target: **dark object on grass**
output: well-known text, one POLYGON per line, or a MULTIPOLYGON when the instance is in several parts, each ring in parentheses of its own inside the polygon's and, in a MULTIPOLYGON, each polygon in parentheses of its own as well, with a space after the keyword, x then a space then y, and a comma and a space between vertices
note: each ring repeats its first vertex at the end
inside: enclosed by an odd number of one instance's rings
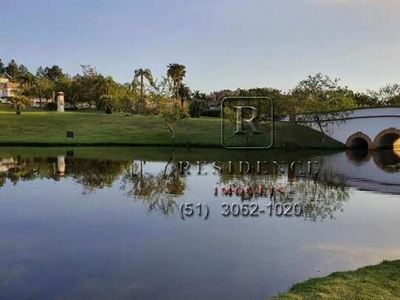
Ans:
POLYGON ((47 104, 47 109, 50 111, 56 111, 57 109, 57 103, 53 102, 51 102, 47 104))
POLYGON ((106 106, 106 113, 108 114, 112 114, 112 111, 110 107, 108 106, 106 106))
POLYGON ((68 138, 72 138, 73 140, 74 136, 74 132, 72 131, 67 131, 66 134, 67 139, 68 138))
POLYGON ((221 111, 219 110, 207 110, 203 112, 202 111, 201 116, 214 117, 220 117, 221 115, 221 111))

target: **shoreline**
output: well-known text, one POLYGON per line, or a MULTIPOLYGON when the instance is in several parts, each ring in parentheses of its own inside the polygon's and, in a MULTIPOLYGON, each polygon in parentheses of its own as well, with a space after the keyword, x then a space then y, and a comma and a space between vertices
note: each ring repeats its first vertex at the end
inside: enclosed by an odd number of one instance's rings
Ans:
POLYGON ((329 299, 333 300, 350 299, 400 299, 400 260, 392 260, 394 261, 383 260, 380 264, 374 265, 370 265, 353 270, 341 272, 334 272, 328 276, 317 278, 312 278, 300 283, 294 285, 285 293, 275 296, 266 298, 266 300, 294 300, 329 299))
MULTIPOLYGON (((0 147, 169 147, 184 148, 215 149, 234 150, 238 149, 230 149, 220 145, 210 144, 204 144, 166 143, 115 143, 111 142, 97 143, 68 143, 56 142, 52 143, 32 142, 0 142, 0 147)), ((301 150, 342 150, 344 151, 350 149, 345 147, 310 147, 298 146, 294 148, 281 146, 279 147, 272 147, 268 149, 258 149, 254 148, 242 149, 246 151, 250 150, 255 151, 282 150, 288 150, 292 151, 301 150)))

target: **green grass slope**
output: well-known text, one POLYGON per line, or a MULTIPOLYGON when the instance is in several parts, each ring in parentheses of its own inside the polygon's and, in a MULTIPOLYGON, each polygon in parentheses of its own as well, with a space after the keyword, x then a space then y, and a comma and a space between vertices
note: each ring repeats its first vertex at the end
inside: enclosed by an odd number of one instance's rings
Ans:
MULTIPOLYGON (((110 115, 101 112, 83 111, 61 113, 38 110, 31 108, 23 111, 21 115, 16 115, 12 108, 0 104, 0 144, 5 145, 120 145, 171 145, 217 147, 221 147, 221 126, 219 118, 184 119, 176 129, 176 139, 172 140, 168 129, 163 120, 156 116, 132 116, 122 113, 114 113, 110 115), (66 139, 66 131, 72 131, 76 134, 74 139, 66 139)), ((274 148, 282 148, 289 144, 304 148, 344 148, 343 144, 329 138, 325 139, 325 144, 321 146, 322 134, 305 127, 276 122, 274 136, 274 148)))
POLYGON ((385 261, 379 265, 362 268, 355 271, 334 273, 329 276, 322 278, 309 280, 303 283, 297 284, 286 294, 277 297, 267 298, 270 300, 345 300, 393 300, 400 299, 400 261, 385 261))

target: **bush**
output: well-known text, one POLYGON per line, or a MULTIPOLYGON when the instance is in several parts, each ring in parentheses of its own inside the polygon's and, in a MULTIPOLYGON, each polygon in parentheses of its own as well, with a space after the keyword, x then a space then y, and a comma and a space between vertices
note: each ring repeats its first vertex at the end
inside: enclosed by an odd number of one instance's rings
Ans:
POLYGON ((195 99, 193 99, 190 103, 189 107, 189 111, 190 117, 195 118, 199 118, 202 112, 204 112, 207 108, 207 104, 205 100, 195 99))
POLYGON ((203 112, 202 111, 201 116, 212 117, 220 117, 221 115, 220 110, 207 110, 203 112))
POLYGON ((47 104, 47 109, 50 111, 56 111, 57 109, 57 103, 53 102, 51 102, 47 104))

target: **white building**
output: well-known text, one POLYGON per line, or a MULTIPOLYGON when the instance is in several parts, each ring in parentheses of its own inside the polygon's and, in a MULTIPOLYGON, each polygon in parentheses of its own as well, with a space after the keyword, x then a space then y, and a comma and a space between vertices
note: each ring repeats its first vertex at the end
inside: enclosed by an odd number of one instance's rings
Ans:
POLYGON ((5 100, 9 97, 11 97, 15 95, 15 90, 16 92, 19 88, 19 84, 17 83, 15 83, 9 82, 9 80, 5 78, 0 78, 0 98, 4 100, 5 100))
MULTIPOLYGON (((6 78, 0 78, 0 103, 7 103, 7 99, 10 97, 15 96, 15 92, 20 88, 20 84, 11 82, 6 78)), ((48 102, 52 102, 52 99, 40 99, 34 98, 36 99, 31 99, 31 106, 36 107, 46 107, 48 102)))

